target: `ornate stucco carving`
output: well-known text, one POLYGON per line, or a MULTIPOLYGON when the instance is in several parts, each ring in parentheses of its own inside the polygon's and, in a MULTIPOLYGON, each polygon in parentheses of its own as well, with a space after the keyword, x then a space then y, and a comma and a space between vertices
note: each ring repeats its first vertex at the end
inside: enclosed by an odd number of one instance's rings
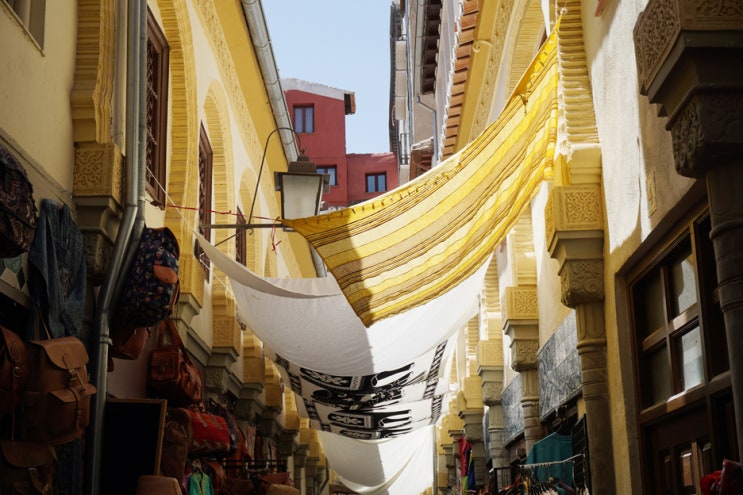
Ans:
POLYGON ((262 353, 255 354, 254 349, 244 349, 243 360, 243 382, 250 383, 265 384, 265 372, 264 359, 262 353))
POLYGON ((566 261, 578 260, 603 259, 603 213, 601 189, 599 184, 580 184, 582 185, 558 186, 551 190, 545 210, 546 233, 549 251, 552 257, 557 259, 562 267, 566 261))
POLYGON ((647 93, 653 85, 658 86, 656 79, 683 31, 695 32, 712 31, 740 30, 743 23, 743 4, 738 0, 661 0, 650 2, 640 16, 634 30, 636 58, 642 93, 647 93))
POLYGON ((538 340, 520 340, 514 342, 511 347, 511 365, 513 370, 520 372, 532 369, 536 369, 537 365, 537 353, 539 348, 539 344, 538 340))
POLYGON ((652 0, 640 15, 634 29, 635 47, 638 72, 642 93, 648 96, 650 102, 660 104, 659 115, 668 117, 667 127, 672 133, 676 169, 682 176, 701 177, 718 164, 739 160, 743 137, 737 130, 743 120, 743 98, 740 85, 732 82, 741 80, 739 64, 731 64, 730 60, 740 56, 743 51, 743 4, 737 0, 704 1, 696 0, 652 0))
POLYGON ((736 130, 743 121, 743 97, 740 93, 716 94, 699 94, 690 99, 674 121, 670 122, 676 170, 681 175, 689 177, 703 177, 709 168, 707 164, 724 163, 736 157, 735 147, 730 144, 737 143, 738 147, 743 146, 743 136, 736 130))
POLYGON ((73 184, 73 192, 76 197, 112 196, 118 203, 122 203, 123 193, 123 160, 122 153, 114 143, 82 143, 77 146, 75 152, 75 166, 73 184))
POLYGON ((239 351, 240 331, 236 316, 232 315, 215 315, 212 320, 213 336, 213 343, 214 347, 228 347, 233 349, 237 352, 239 351))
POLYGON ((503 344, 502 340, 488 339, 490 340, 483 340, 479 341, 477 349, 477 359, 481 367, 497 367, 503 365, 503 344))
POLYGON ((228 372, 225 368, 219 367, 208 366, 205 371, 204 383, 204 387, 208 390, 220 393, 227 390, 229 377, 228 376, 228 372))
POLYGON ((575 308, 575 305, 604 300, 604 265, 602 260, 587 260, 585 261, 570 261, 565 263, 561 273, 561 297, 562 303, 569 307, 575 308))
POLYGON ((109 266, 120 215, 122 211, 123 183, 123 160, 121 152, 114 143, 78 143, 75 152, 73 191, 77 205, 78 223, 84 235, 88 276, 95 283, 102 283, 109 266))
POLYGON ((510 286, 505 289, 503 309, 504 311, 504 318, 511 320, 528 319, 532 320, 538 318, 537 292, 535 287, 526 287, 510 286))

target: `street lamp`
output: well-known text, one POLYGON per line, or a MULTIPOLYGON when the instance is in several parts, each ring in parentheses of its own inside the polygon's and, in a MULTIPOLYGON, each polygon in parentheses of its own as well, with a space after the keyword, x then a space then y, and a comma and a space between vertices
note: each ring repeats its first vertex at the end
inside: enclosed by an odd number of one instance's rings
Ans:
MULTIPOLYGON (((326 191, 329 184, 329 174, 318 174, 316 165, 308 159, 307 155, 301 154, 296 161, 290 162, 287 172, 275 172, 275 189, 281 193, 282 218, 289 219, 301 218, 316 215, 319 211, 321 195, 326 191)), ((284 230, 292 230, 284 227, 284 230)))
MULTIPOLYGON (((287 172, 274 172, 275 190, 281 193, 281 218, 291 219, 307 217, 317 215, 319 211, 321 195, 329 190, 330 174, 319 174, 315 163, 311 162, 306 155, 302 152, 295 161, 289 163, 287 172)), ((281 130, 287 130, 297 134, 290 128, 280 127, 273 130, 267 137, 259 170, 249 215, 246 223, 230 224, 217 224, 201 225, 203 229, 222 228, 249 229, 282 227, 286 232, 294 230, 281 224, 278 220, 264 223, 252 223, 254 208, 268 147, 268 142, 272 135, 281 130)))

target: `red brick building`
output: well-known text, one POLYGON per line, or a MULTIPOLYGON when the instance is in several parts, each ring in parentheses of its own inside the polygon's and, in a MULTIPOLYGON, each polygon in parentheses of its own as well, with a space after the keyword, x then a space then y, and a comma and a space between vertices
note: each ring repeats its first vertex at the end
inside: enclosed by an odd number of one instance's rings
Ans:
POLYGON ((295 79, 283 79, 281 81, 294 129, 299 135, 300 147, 311 160, 316 163, 319 171, 330 174, 331 178, 329 192, 323 195, 324 209, 342 208, 374 197, 385 191, 395 188, 400 183, 396 158, 393 152, 353 154, 348 154, 346 150, 346 132, 345 116, 355 114, 355 93, 324 85, 295 79))

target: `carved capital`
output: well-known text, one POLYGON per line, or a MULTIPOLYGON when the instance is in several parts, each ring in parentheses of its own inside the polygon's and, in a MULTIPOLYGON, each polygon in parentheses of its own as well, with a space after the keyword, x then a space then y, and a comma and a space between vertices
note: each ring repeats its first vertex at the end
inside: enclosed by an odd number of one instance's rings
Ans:
POLYGON ((121 203, 123 195, 123 179, 122 154, 114 143, 85 143, 76 145, 73 187, 78 217, 78 224, 84 236, 88 275, 94 283, 102 283, 109 266, 112 250, 123 209, 121 203))
POLYGON ((512 286, 504 288, 503 315, 505 319, 512 320, 533 320, 538 319, 538 311, 536 287, 530 286, 525 287, 521 286, 512 286))
POLYGON ((599 184, 582 184, 576 185, 554 187, 551 191, 545 209, 545 216, 546 238, 550 255, 560 263, 560 271, 567 260, 603 259, 603 233, 604 223, 601 189, 599 184))
POLYGON ((233 348, 237 354, 240 346, 240 329, 236 315, 217 315, 215 314, 213 318, 213 346, 233 348))
POLYGON ((252 355, 244 355, 243 360, 243 381, 246 383, 253 383, 262 385, 265 384, 265 372, 264 359, 262 355, 258 356, 252 355))
POLYGON ((743 31, 743 4, 738 0, 701 1, 695 0, 651 0, 638 18, 634 31, 636 57, 638 72, 642 93, 654 96, 671 73, 671 68, 667 66, 678 61, 684 48, 704 46, 714 51, 725 46, 734 46, 730 37, 743 31), (710 41, 718 41, 713 46, 710 41))
POLYGON ((498 369, 480 370, 480 374, 482 381, 482 401, 485 405, 492 406, 500 403, 503 390, 503 369, 501 365, 498 369))
POLYGON ((579 304, 582 304, 604 300, 604 265, 602 260, 587 260, 585 261, 573 261, 565 263, 561 272, 561 290, 562 294, 561 299, 562 303, 569 307, 574 308, 579 304))
POLYGON ((734 61, 743 58, 743 4, 738 0, 703 1, 693 0, 651 0, 639 17, 634 30, 637 65, 642 94, 647 95, 650 102, 660 104, 660 116, 669 116, 666 128, 672 131, 677 171, 682 175, 690 177, 703 177, 708 169, 739 158, 743 147, 743 137, 738 130, 743 119, 743 65, 734 61))
POLYGON ((221 367, 207 366, 204 378, 204 389, 220 394, 226 391, 228 387, 229 378, 227 369, 221 367))
POLYGON ((500 368, 503 364, 503 343, 501 339, 491 339, 487 340, 480 340, 477 345, 477 355, 478 365, 481 369, 500 368))
POLYGON ((517 340, 512 343, 511 348, 511 365, 512 369, 518 372, 522 372, 528 370, 535 370, 537 366, 537 353, 539 349, 539 344, 538 340, 517 340))
POLYGON ((676 170, 680 175, 688 177, 703 177, 711 167, 739 159, 743 150, 743 133, 736 131, 743 123, 743 82, 737 92, 699 93, 689 100, 679 111, 676 118, 669 122, 672 138, 676 170))

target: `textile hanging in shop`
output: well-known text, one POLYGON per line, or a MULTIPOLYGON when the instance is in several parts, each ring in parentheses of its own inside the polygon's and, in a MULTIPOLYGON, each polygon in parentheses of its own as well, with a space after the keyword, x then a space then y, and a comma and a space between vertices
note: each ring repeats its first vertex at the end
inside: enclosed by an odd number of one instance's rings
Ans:
POLYGON ((282 221, 305 237, 324 260, 354 311, 366 326, 430 302, 467 279, 480 269, 517 219, 543 180, 551 176, 558 121, 558 68, 556 50, 558 29, 554 29, 514 91, 500 117, 479 136, 458 153, 409 183, 366 202, 344 209, 316 216, 282 221))
POLYGON ((197 238, 210 259, 229 279, 235 298, 239 317, 255 334, 269 352, 273 352, 292 365, 332 375, 345 376, 362 376, 399 369, 432 351, 462 328, 477 312, 479 295, 484 279, 486 265, 458 286, 434 301, 366 328, 352 310, 332 277, 297 279, 277 279, 261 277, 251 272, 197 234, 197 238))

